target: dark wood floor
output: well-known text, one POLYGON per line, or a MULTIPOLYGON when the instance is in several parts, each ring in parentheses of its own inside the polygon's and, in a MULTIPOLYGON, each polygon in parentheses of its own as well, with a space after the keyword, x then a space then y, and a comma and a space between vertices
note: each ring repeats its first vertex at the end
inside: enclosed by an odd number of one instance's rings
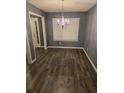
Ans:
POLYGON ((77 49, 79 50, 73 49, 49 49, 46 51, 40 48, 38 48, 37 51, 37 61, 31 65, 27 65, 27 72, 28 78, 27 76, 28 82, 27 89, 27 93, 97 93, 97 77, 96 73, 92 67, 90 63, 86 57, 85 52, 84 54, 83 50, 77 49))

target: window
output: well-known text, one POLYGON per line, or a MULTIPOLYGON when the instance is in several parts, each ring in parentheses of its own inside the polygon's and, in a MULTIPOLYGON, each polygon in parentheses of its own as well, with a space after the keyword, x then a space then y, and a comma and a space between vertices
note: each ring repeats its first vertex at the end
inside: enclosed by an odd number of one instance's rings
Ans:
POLYGON ((79 28, 79 24, 80 18, 68 18, 70 21, 70 23, 63 28, 61 27, 62 26, 57 24, 57 19, 59 18, 53 18, 53 40, 56 41, 78 41, 79 28))

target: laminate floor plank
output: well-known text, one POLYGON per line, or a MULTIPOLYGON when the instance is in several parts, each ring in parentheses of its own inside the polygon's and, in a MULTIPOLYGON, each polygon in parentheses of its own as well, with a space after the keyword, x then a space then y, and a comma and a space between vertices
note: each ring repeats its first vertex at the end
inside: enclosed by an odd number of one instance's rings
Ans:
POLYGON ((27 88, 26 92, 29 93, 97 93, 97 75, 90 63, 82 49, 49 49, 45 50, 42 48, 37 48, 36 51, 36 55, 37 59, 34 63, 29 65, 29 64, 26 65, 27 69, 26 70, 28 76, 27 79, 27 88))

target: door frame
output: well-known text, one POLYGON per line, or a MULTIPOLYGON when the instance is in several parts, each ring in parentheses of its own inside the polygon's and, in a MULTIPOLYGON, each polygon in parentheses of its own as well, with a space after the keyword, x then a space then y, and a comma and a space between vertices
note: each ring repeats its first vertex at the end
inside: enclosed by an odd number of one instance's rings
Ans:
MULTIPOLYGON (((29 16, 30 24, 31 26, 31 19, 30 15, 33 15, 41 18, 42 25, 43 31, 43 36, 44 46, 43 46, 45 50, 47 49, 47 45, 46 36, 46 32, 45 21, 45 17, 40 15, 33 12, 29 11, 29 16)), ((42 47, 42 46, 41 45, 41 47, 42 47)), ((36 51, 35 52, 36 54, 36 51)))
MULTIPOLYGON (((28 35, 27 30, 26 33, 26 56, 28 60, 28 63, 31 64, 35 62, 36 60, 36 52, 35 54, 35 58, 32 60, 31 50, 30 47, 28 35)), ((35 47, 34 50, 35 52, 35 47)))
MULTIPOLYGON (((36 23, 38 34, 37 36, 38 36, 39 42, 38 46, 35 46, 38 47, 40 46, 41 48, 41 46, 40 33, 38 20, 36 17, 36 21, 35 19, 36 23)), ((32 18, 30 18, 31 20, 32 22, 32 18)), ((35 33, 36 35, 37 33, 37 32, 35 33)), ((32 24, 32 23, 31 22, 31 24, 32 24)), ((32 31, 32 28, 31 29, 32 31)), ((32 37, 33 37, 33 36, 32 35, 32 37)), ((37 38, 37 37, 36 37, 36 38, 37 38)))

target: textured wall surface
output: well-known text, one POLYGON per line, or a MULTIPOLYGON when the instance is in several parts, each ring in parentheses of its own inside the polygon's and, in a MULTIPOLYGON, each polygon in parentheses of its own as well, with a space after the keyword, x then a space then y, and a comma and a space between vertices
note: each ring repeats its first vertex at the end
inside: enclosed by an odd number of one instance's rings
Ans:
POLYGON ((45 16, 45 13, 39 9, 27 2, 26 3, 26 21, 27 33, 29 40, 30 47, 31 51, 32 60, 35 59, 34 47, 33 44, 31 30, 30 22, 29 15, 29 11, 33 12, 37 14, 45 16))
POLYGON ((94 63, 94 64, 97 68, 97 6, 96 4, 93 8, 88 11, 87 22, 87 26, 85 36, 84 47, 89 56, 94 63))
POLYGON ((87 13, 78 12, 74 13, 76 12, 73 12, 69 13, 64 13, 64 16, 67 18, 80 18, 79 29, 79 38, 78 36, 79 40, 78 42, 71 42, 61 41, 61 44, 59 44, 59 41, 53 41, 53 29, 52 18, 56 18, 61 17, 60 13, 47 13, 46 16, 46 24, 47 38, 47 42, 48 46, 66 46, 70 47, 68 46, 73 47, 83 47, 84 45, 84 36, 86 28, 86 21, 87 13))

